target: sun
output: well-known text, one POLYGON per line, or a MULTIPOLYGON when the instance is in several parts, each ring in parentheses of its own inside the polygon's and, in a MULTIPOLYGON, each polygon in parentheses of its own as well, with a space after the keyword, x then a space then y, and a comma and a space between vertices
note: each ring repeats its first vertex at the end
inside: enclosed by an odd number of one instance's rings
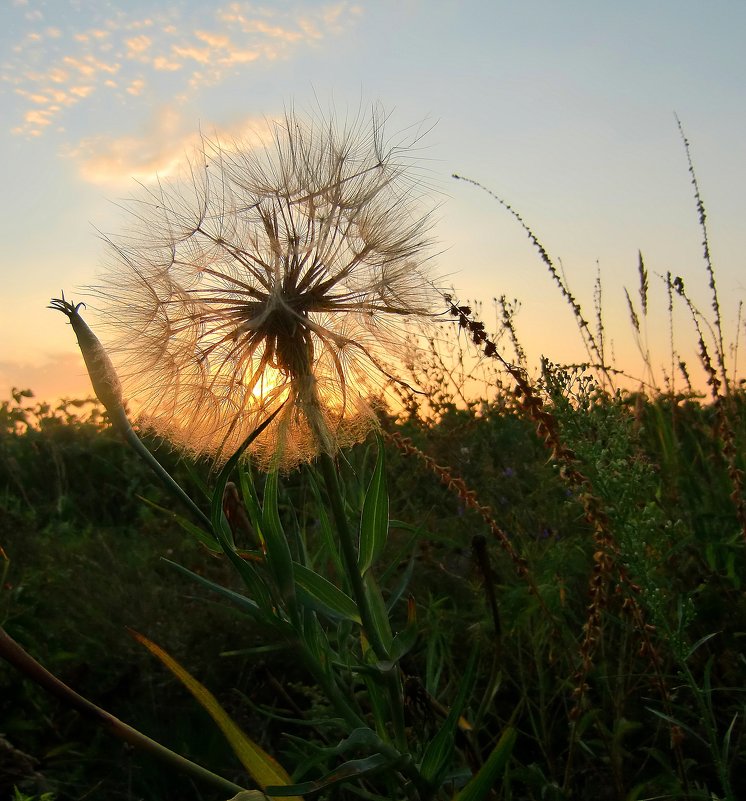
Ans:
POLYGON ((258 401, 264 400, 268 395, 273 394, 282 386, 287 383, 287 378, 278 370, 267 365, 257 380, 251 388, 251 395, 258 401))

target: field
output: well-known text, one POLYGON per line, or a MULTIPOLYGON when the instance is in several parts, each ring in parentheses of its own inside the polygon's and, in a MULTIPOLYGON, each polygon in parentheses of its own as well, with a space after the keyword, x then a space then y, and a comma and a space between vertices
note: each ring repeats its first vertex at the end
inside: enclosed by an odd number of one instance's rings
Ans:
MULTIPOLYGON (((0 668, 0 797, 22 799, 111 799, 157 801, 279 797, 544 801, 726 800, 746 798, 744 720, 746 609, 743 581, 746 567, 746 393, 729 367, 702 205, 694 183, 705 239, 705 273, 713 298, 711 320, 694 307, 680 278, 665 276, 668 298, 690 312, 700 365, 688 367, 675 352, 662 387, 634 384, 607 361, 601 309, 590 323, 548 254, 526 229, 576 321, 590 358, 586 364, 528 366, 513 325, 514 310, 504 298, 496 300, 501 329, 490 333, 471 307, 446 296, 440 336, 422 338, 410 379, 424 394, 400 389, 401 411, 380 413, 380 432, 355 447, 289 472, 262 472, 247 462, 220 467, 186 458, 144 432, 141 439, 187 495, 178 495, 121 437, 122 426, 93 399, 50 406, 17 389, 0 407, 0 623, 5 631, 0 668), (90 703, 75 701, 68 688, 49 695, 39 666, 18 656, 24 651, 90 703)), ((648 311, 648 274, 640 256, 638 299, 628 298, 631 325, 639 334, 648 311)))

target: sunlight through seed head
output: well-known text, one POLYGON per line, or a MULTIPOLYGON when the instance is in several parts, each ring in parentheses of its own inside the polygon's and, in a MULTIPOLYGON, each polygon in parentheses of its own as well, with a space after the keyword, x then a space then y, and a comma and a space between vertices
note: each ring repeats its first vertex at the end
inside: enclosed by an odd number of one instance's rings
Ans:
POLYGON ((384 140, 381 115, 345 123, 289 112, 281 122, 271 123, 270 144, 259 148, 204 139, 182 178, 148 187, 126 204, 133 224, 121 235, 107 239, 112 260, 96 292, 102 300, 102 322, 128 398, 139 403, 145 423, 183 449, 225 461, 260 422, 287 400, 279 417, 252 446, 252 455, 262 466, 289 469, 323 451, 330 453, 362 439, 377 422, 371 403, 396 381, 397 362, 405 347, 406 323, 427 321, 438 303, 429 271, 431 214, 412 166, 412 141, 394 144, 384 140))

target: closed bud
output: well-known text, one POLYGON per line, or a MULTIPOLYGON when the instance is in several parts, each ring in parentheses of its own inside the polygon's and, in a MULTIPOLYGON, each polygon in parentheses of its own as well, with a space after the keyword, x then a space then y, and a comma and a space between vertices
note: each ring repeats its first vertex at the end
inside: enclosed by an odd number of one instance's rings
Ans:
POLYGON ((74 304, 64 299, 64 292, 61 298, 52 300, 49 307, 63 312, 68 318, 76 335, 77 339, 95 394, 104 406, 109 414, 113 418, 123 412, 123 402, 120 382, 114 367, 103 346, 79 313, 82 303, 74 304))

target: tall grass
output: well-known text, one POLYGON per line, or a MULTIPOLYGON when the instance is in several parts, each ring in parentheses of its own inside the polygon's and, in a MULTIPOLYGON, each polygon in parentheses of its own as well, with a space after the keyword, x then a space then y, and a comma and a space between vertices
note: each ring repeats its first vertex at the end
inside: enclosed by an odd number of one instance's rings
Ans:
MULTIPOLYGON (((396 658, 402 694, 375 673, 384 672, 350 619, 325 618, 319 606, 315 646, 325 668, 315 673, 283 639, 201 589, 207 582, 244 592, 227 559, 184 536, 162 490, 112 434, 99 410, 84 418, 38 405, 21 391, 2 407, 0 470, 5 568, 0 621, 6 630, 88 697, 240 784, 247 775, 186 694, 123 633, 125 624, 146 632, 210 687, 236 720, 285 765, 307 795, 324 798, 468 797, 468 779, 486 771, 506 729, 517 732, 510 760, 496 766, 480 797, 515 801, 564 800, 727 799, 743 798, 746 606, 743 470, 746 441, 746 399, 728 358, 704 206, 685 139, 697 215, 705 240, 705 278, 712 300, 709 316, 696 308, 679 276, 665 276, 666 309, 649 306, 649 267, 639 255, 635 291, 625 293, 631 324, 646 366, 642 381, 632 385, 622 368, 608 362, 601 279, 595 281, 593 314, 586 313, 548 252, 518 212, 499 200, 525 229, 575 320, 589 357, 583 366, 542 362, 532 375, 515 323, 517 303, 497 298, 494 333, 477 316, 478 305, 445 299, 452 327, 424 342, 426 353, 409 366, 424 396, 403 392, 403 412, 383 417, 389 533, 372 564, 376 621, 407 644, 396 658), (692 372, 671 344, 670 373, 655 387, 646 330, 657 311, 670 321, 677 303, 689 313, 708 397, 692 392, 692 372), (341 739, 346 714, 412 757, 406 772, 358 773, 347 784, 320 785, 346 759, 371 760, 370 738, 341 739), (415 783, 448 721, 450 738, 438 788, 415 783), (164 554, 206 581, 192 584, 157 559, 164 554), (482 375, 485 393, 474 394, 474 375, 482 375), (686 391, 676 391, 675 372, 684 375, 686 391)), ((38 761, 22 773, 20 755, 1 790, 53 791, 57 798, 220 798, 93 734, 90 727, 8 671, 1 672, 0 712, 4 733, 15 749, 38 761)), ((320 473, 308 468, 277 484, 248 472, 222 498, 237 548, 270 584, 275 609, 293 595, 277 568, 280 556, 256 548, 256 531, 269 524, 262 511, 273 500, 293 561, 333 581, 350 569, 339 549, 320 473)), ((340 517, 364 519, 372 478, 384 476, 373 444, 351 449, 339 465, 340 517)), ((215 476, 162 450, 158 455, 195 497, 215 476)))

